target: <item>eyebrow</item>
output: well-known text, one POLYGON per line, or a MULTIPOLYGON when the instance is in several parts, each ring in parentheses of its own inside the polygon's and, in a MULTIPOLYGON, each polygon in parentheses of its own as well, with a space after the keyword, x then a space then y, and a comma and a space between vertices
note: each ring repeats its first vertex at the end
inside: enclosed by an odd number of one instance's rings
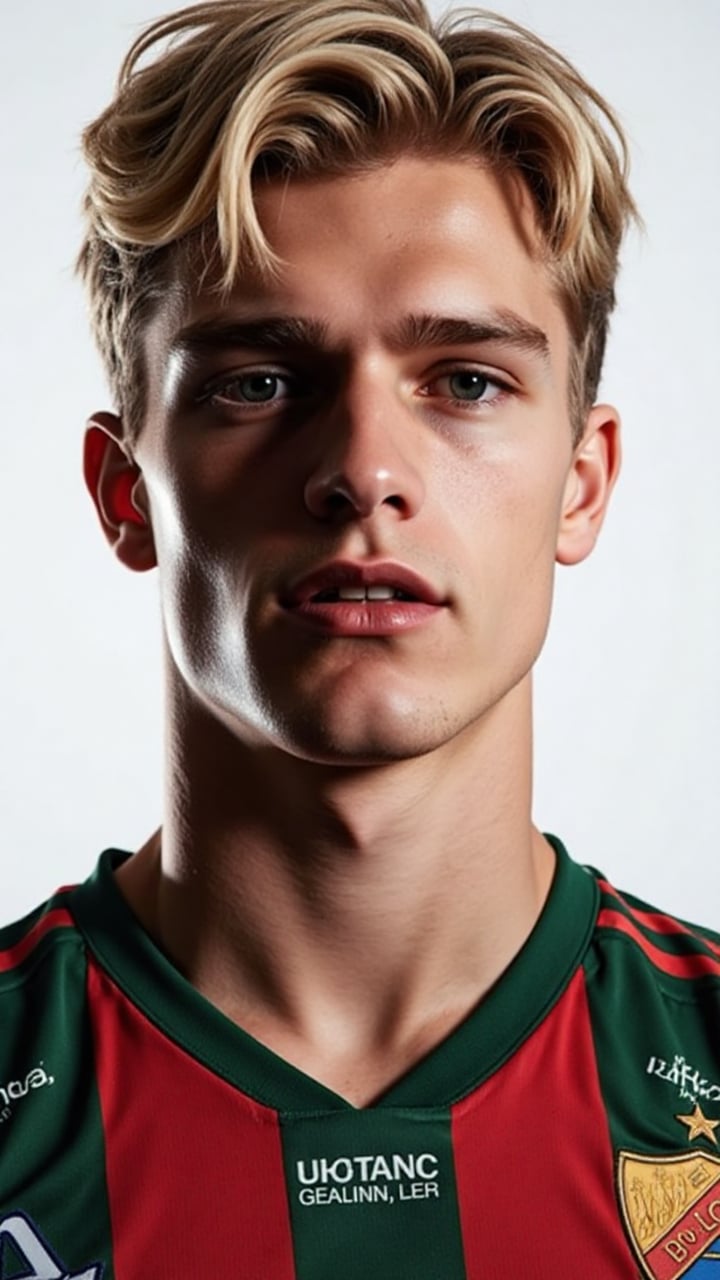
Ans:
MULTIPOLYGON (((457 346, 495 343, 537 356, 547 363, 550 355, 550 345, 546 332, 511 310, 496 309, 477 317, 444 316, 432 313, 410 314, 402 318, 389 332, 386 339, 391 348, 403 351, 441 346, 457 346)), ((274 350, 327 349, 332 346, 327 324, 317 318, 282 316, 259 317, 244 321, 215 317, 193 323, 179 331, 171 343, 171 350, 192 355, 220 349, 274 350)))
POLYGON ((498 309, 476 318, 452 317, 429 313, 405 316, 390 336, 392 344, 402 349, 496 343, 539 356, 546 362, 550 355, 550 345, 546 332, 512 311, 505 309, 498 309))
POLYGON ((328 328, 322 321, 303 317, 281 316, 270 316, 244 321, 228 320, 220 317, 194 323, 181 330, 174 338, 171 345, 172 350, 191 354, 220 349, 244 348, 253 350, 296 348, 316 348, 328 345, 328 328))

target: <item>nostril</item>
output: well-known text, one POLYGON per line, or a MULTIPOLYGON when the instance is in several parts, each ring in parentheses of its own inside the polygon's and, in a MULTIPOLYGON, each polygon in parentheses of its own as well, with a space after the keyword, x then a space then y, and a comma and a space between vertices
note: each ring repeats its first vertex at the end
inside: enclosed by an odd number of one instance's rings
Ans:
POLYGON ((408 472, 407 484, 397 475, 391 474, 387 468, 367 468, 364 474, 355 477, 343 471, 323 472, 319 469, 307 481, 304 494, 306 506, 317 519, 333 522, 357 519, 366 520, 382 509, 396 512, 395 518, 404 519, 413 515, 423 503, 423 484, 417 474, 408 472))
POLYGON ((332 514, 344 511, 348 506, 352 505, 350 498, 341 491, 337 489, 325 495, 324 502, 327 511, 332 514))
POLYGON ((327 515, 346 514, 349 508, 353 509, 359 516, 369 516, 377 507, 387 505, 401 512, 405 511, 407 504, 400 494, 392 494, 382 498, 378 503, 369 497, 363 502, 361 495, 354 495, 348 492, 343 488, 337 487, 325 494, 322 502, 327 515))

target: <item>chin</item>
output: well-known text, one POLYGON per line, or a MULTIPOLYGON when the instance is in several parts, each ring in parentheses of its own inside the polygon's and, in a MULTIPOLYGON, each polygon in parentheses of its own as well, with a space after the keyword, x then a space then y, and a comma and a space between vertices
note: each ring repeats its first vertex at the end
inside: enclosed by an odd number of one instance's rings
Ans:
POLYGON ((444 707, 429 708, 426 700, 407 701, 401 709, 389 704, 359 707, 325 708, 320 712, 316 704, 289 715, 285 714, 276 725, 275 744, 292 755, 314 762, 346 766, 373 766, 417 758, 437 750, 456 735, 464 726, 461 722, 453 724, 444 707))
POLYGON ((520 662, 514 670, 495 673, 495 678, 471 687, 467 681, 449 682, 440 693, 427 681, 375 678, 371 683, 360 679, 325 685, 322 695, 317 689, 282 690, 286 696, 264 702, 266 739, 279 749, 299 758, 324 764, 370 766, 420 758, 468 738, 482 738, 484 729, 499 718, 509 725, 524 721, 530 695, 529 666, 520 662))
POLYGON ((418 758, 430 753, 441 744, 433 740, 418 741, 401 740, 399 735, 392 739, 380 740, 377 734, 362 741, 357 734, 352 741, 328 737, 313 741, 296 742, 283 744, 288 753, 312 763, 349 768, 358 767, 364 768, 389 764, 418 758))

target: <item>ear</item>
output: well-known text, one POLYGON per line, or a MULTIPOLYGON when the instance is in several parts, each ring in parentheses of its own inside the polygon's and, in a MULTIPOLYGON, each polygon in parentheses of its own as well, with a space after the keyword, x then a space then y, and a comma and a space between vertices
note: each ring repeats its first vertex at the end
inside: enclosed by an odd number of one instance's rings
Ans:
POLYGON ((115 414, 100 411, 89 419, 85 434, 83 463, 84 477, 107 540, 122 563, 136 571, 144 571, 155 567, 156 559, 146 487, 142 472, 132 457, 124 438, 122 422, 115 414))
POLYGON ((602 525, 621 463, 620 420, 617 411, 609 405, 595 405, 589 412, 583 437, 575 449, 564 492, 556 553, 556 562, 568 565, 579 563, 589 555, 594 546, 602 525))

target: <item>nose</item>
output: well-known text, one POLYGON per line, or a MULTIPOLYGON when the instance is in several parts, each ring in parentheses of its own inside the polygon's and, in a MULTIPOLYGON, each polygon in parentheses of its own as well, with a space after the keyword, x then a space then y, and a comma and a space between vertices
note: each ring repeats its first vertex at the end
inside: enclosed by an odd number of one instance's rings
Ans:
POLYGON ((417 514, 423 503, 425 488, 417 462, 417 437, 420 427, 406 407, 394 395, 384 395, 366 386, 349 391, 341 397, 326 421, 322 435, 323 445, 305 485, 305 505, 312 515, 324 521, 338 522, 369 518, 381 510, 398 513, 396 518, 408 519, 417 514))

